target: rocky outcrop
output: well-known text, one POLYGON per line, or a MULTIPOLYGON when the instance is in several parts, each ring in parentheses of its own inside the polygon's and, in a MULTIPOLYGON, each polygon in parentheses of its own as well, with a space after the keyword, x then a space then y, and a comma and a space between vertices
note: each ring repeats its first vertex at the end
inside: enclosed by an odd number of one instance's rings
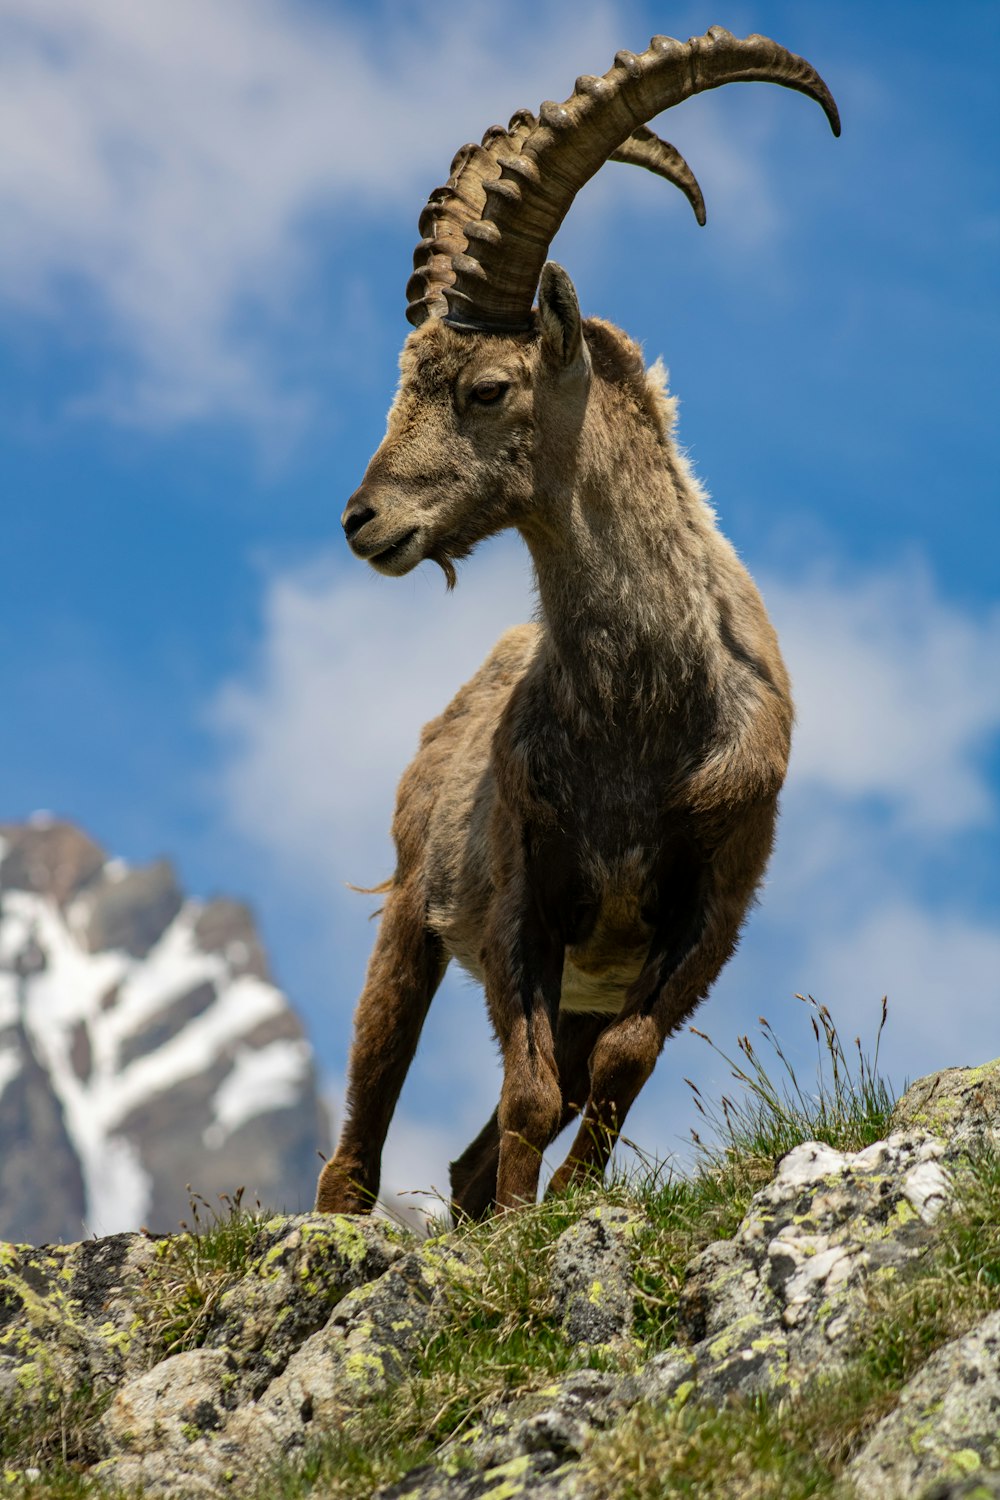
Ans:
MULTIPOLYGON (((448 1332, 460 1298, 488 1276, 488 1242, 460 1232, 424 1242, 375 1220, 307 1215, 252 1224, 236 1219, 224 1272, 198 1269, 199 1297, 189 1296, 198 1237, 151 1238, 125 1235, 52 1250, 6 1247, 0 1256, 0 1427, 29 1430, 33 1416, 60 1409, 68 1391, 88 1390, 95 1402, 87 1464, 101 1483, 154 1496, 247 1495, 275 1463, 295 1463, 326 1435, 364 1431, 365 1414, 420 1369, 435 1338, 448 1332)), ((922 1081, 901 1101, 889 1139, 852 1153, 809 1142, 786 1155, 731 1237, 709 1245, 687 1265, 672 1345, 649 1358, 636 1339, 633 1321, 638 1257, 647 1238, 641 1210, 597 1202, 563 1232, 550 1255, 549 1326, 566 1347, 570 1373, 497 1401, 417 1468, 380 1492, 381 1500, 461 1500, 525 1494, 557 1500, 603 1500, 608 1492, 594 1476, 600 1442, 641 1409, 668 1414, 723 1410, 745 1398, 764 1396, 790 1403, 848 1368, 864 1337, 873 1289, 905 1277, 932 1253, 968 1169, 968 1152, 997 1142, 999 1064, 922 1081), (952 1101, 935 1117, 939 1135, 914 1122, 929 1098, 952 1101)), ((841 1483, 858 1500, 935 1500, 1000 1494, 1000 1310, 994 1310, 932 1352, 852 1454, 841 1483)))
POLYGON ((980 1477, 985 1466, 1000 1465, 1000 1313, 993 1313, 967 1335, 949 1343, 934 1354, 905 1389, 895 1410, 885 1417, 849 1467, 850 1478, 865 1500, 896 1500, 896 1496, 924 1494, 931 1483, 941 1495, 941 1483, 954 1486, 980 1477))
POLYGON ((950 1178, 943 1164, 948 1150, 943 1140, 919 1134, 897 1134, 863 1151, 846 1154, 811 1142, 794 1149, 781 1161, 774 1181, 757 1195, 735 1237, 708 1247, 690 1266, 678 1316, 686 1349, 655 1359, 643 1374, 644 1391, 668 1400, 682 1385, 694 1380, 700 1394, 719 1401, 735 1390, 743 1394, 794 1390, 818 1371, 828 1374, 842 1364, 866 1307, 865 1290, 872 1278, 896 1271, 928 1248, 934 1221, 951 1194, 950 1178))
POLYGON ((227 898, 201 903, 186 898, 168 860, 131 870, 72 825, 42 815, 23 825, 0 826, 0 1238, 36 1242, 74 1241, 87 1231, 172 1230, 190 1213, 188 1183, 209 1200, 240 1187, 269 1207, 295 1212, 312 1204, 317 1150, 328 1147, 329 1125, 318 1091, 312 1050, 287 999, 273 981, 249 909, 227 898))

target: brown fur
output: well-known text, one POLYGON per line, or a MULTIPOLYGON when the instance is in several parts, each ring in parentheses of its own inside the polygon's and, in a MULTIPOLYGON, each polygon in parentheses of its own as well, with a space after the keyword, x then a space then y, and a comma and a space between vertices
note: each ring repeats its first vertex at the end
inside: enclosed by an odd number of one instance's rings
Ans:
POLYGON ((604 1166, 622 1123, 668 1036, 691 1014, 730 955, 769 856, 793 723, 788 678, 760 598, 672 440, 674 408, 657 371, 646 372, 637 346, 609 324, 581 320, 569 277, 551 264, 543 273, 536 330, 523 336, 477 335, 431 319, 407 339, 387 434, 343 517, 352 548, 384 574, 400 575, 428 557, 452 569, 483 537, 514 526, 532 552, 540 603, 539 621, 510 630, 441 716, 430 723, 400 786, 394 825, 398 862, 357 1013, 345 1117, 338 1151, 319 1177, 319 1208, 363 1212, 376 1198, 384 1136, 432 996, 451 957, 481 981, 503 1055, 504 1077, 497 1114, 451 1169, 455 1211, 475 1215, 535 1199, 541 1154, 562 1125, 582 1109, 580 1129, 551 1189, 604 1166))

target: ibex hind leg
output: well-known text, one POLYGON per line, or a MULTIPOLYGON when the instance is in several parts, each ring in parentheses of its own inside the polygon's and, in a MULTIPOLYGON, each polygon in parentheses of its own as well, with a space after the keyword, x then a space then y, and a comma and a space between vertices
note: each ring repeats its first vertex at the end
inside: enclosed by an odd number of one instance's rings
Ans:
POLYGON ((321 1171, 317 1192, 317 1209, 324 1212, 363 1213, 371 1210, 378 1194, 382 1150, 399 1094, 414 1055, 428 1009, 448 964, 439 938, 428 929, 422 883, 416 880, 391 887, 355 1015, 354 1036, 349 1063, 345 1116, 336 1153, 321 1171))
MULTIPOLYGON (((490 1119, 458 1159, 451 1164, 450 1175, 454 1219, 482 1219, 495 1207, 500 1143, 500 1132, 495 1110, 490 1119)), ((563 1102, 560 1131, 582 1112, 590 1090, 589 1059, 599 1036, 610 1019, 604 1015, 560 1013, 556 1037, 556 1056, 563 1102)))

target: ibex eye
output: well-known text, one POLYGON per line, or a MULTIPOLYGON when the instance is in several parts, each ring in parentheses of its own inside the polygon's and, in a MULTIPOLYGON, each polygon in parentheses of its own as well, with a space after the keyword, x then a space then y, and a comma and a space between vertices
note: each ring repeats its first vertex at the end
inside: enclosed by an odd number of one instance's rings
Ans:
POLYGON ((490 404, 499 401, 509 387, 507 382, 490 381, 481 383, 473 387, 472 394, 474 399, 485 404, 490 404))

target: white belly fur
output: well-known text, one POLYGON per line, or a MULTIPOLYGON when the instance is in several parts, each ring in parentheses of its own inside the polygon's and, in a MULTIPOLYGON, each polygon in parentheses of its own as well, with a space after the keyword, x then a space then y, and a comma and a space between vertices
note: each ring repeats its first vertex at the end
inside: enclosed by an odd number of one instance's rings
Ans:
POLYGON ((642 958, 604 969, 598 973, 586 973, 577 968, 567 955, 564 963, 560 1004, 560 1010, 573 1013, 593 1013, 617 1015, 622 1006, 627 988, 636 978, 642 966, 642 958))

